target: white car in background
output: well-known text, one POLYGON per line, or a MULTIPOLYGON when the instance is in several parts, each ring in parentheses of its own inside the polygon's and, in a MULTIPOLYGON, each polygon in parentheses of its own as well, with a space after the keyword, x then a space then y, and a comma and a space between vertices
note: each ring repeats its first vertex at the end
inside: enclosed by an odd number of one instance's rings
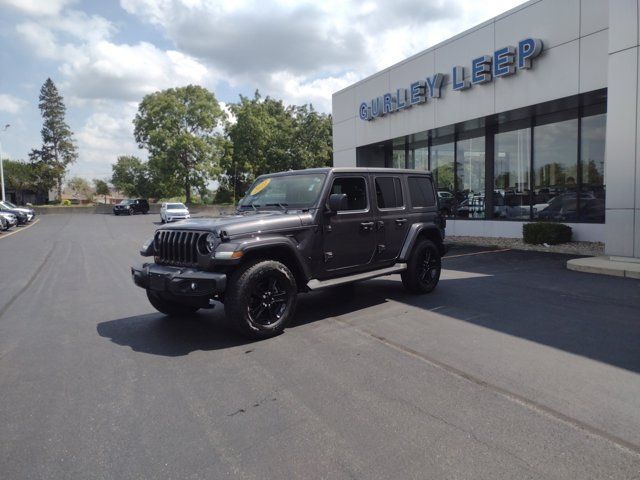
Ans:
POLYGON ((17 218, 14 214, 6 212, 0 212, 0 217, 3 217, 5 221, 2 223, 3 227, 4 228, 0 228, 1 229, 8 230, 8 229, 16 226, 17 224, 17 218))
POLYGON ((161 207, 160 214, 162 224, 180 220, 190 219, 190 213, 187 207, 182 203, 163 203, 161 207))

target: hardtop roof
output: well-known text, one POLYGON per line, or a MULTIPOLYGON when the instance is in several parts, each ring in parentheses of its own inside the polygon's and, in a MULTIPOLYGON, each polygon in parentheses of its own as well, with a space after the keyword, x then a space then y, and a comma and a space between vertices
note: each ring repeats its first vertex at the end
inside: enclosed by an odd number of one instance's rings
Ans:
POLYGON ((336 173, 375 173, 398 174, 425 175, 432 176, 430 171, 412 169, 392 168, 381 168, 359 167, 319 167, 321 168, 316 168, 297 170, 293 170, 264 174, 259 177, 293 175, 304 174, 323 173, 327 174, 331 172, 336 173))

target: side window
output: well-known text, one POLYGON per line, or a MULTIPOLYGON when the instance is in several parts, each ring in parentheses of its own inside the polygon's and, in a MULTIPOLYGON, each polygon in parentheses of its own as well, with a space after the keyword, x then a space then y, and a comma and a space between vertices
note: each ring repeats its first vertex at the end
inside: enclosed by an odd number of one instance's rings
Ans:
POLYGON ((363 177, 342 177, 334 179, 330 194, 339 194, 343 193, 347 195, 348 203, 348 210, 366 210, 368 205, 367 199, 366 182, 363 177))
POLYGON ((427 177, 409 177, 408 179, 409 191, 413 207, 430 207, 435 206, 435 200, 433 186, 431 180, 427 177))
POLYGON ((377 202, 378 208, 382 209, 401 208, 403 204, 402 190, 399 177, 376 177, 375 181, 377 202))

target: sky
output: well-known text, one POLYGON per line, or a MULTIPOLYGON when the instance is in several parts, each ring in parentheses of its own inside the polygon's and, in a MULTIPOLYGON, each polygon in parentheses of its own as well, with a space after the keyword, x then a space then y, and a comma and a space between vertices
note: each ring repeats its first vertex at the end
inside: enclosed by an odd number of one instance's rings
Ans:
POLYGON ((132 154, 146 159, 146 151, 139 149, 134 140, 132 120, 144 95, 163 89, 197 83, 211 90, 223 105, 237 101, 240 95, 252 95, 255 90, 292 105, 311 103, 319 111, 330 113, 332 93, 514 7, 523 0, 439 0, 349 1, 237 0, 231 1, 191 0, 0 0, 0 129, 7 123, 12 127, 0 133, 2 158, 27 160, 30 150, 39 146, 42 121, 38 107, 39 90, 48 76, 55 82, 66 102, 68 123, 74 133, 79 155, 68 176, 108 179, 117 156, 132 154))

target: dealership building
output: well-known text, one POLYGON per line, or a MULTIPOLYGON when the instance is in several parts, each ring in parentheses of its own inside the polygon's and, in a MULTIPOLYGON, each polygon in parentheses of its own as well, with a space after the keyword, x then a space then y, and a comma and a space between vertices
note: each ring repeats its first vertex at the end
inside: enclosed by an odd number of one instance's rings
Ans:
POLYGON ((543 220, 560 222, 571 226, 576 240, 604 242, 607 255, 640 259, 640 189, 639 0, 532 0, 333 94, 333 141, 335 166, 394 167, 431 170, 437 183, 440 208, 448 216, 447 231, 449 235, 520 237, 524 222, 543 220))

